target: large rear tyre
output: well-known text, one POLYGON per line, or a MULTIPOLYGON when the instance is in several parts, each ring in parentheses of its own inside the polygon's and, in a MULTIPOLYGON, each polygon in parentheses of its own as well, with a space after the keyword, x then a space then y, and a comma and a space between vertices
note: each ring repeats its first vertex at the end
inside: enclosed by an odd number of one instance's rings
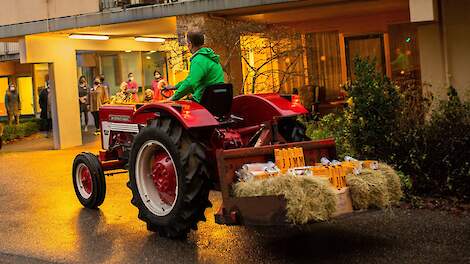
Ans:
POLYGON ((75 159, 73 163, 72 178, 75 192, 78 199, 83 206, 87 208, 94 209, 101 205, 104 201, 106 192, 106 186, 105 177, 98 158, 93 153, 80 153, 75 159))
POLYGON ((278 125, 279 129, 279 133, 282 135, 287 142, 299 142, 312 140, 306 135, 306 126, 294 118, 286 118, 280 120, 278 125))
POLYGON ((138 217, 147 224, 148 230, 156 232, 161 236, 172 238, 185 238, 192 228, 196 231, 198 221, 205 221, 204 213, 206 208, 211 206, 208 197, 210 189, 205 162, 206 157, 203 147, 196 142, 192 141, 187 132, 182 128, 178 122, 168 118, 159 118, 149 126, 145 128, 136 136, 131 150, 129 175, 130 179, 128 186, 132 191, 133 197, 131 201, 133 205, 137 207, 139 211, 138 217))

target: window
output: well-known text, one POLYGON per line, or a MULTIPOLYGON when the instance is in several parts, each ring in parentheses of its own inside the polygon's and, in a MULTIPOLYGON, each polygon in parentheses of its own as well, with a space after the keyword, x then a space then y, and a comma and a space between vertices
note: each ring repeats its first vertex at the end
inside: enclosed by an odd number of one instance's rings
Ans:
POLYGON ((5 106, 5 102, 4 100, 6 91, 8 88, 8 77, 0 77, 0 116, 5 116, 7 115, 5 106))
POLYGON ((340 91, 340 86, 342 81, 341 76, 341 62, 339 42, 339 36, 338 32, 321 32, 319 33, 310 33, 306 35, 306 39, 308 74, 308 78, 311 85, 319 88, 321 95, 317 96, 319 101, 330 100, 336 99, 340 91))
POLYGON ((16 82, 17 84, 17 88, 19 92, 21 107, 21 115, 33 115, 34 113, 33 81, 32 77, 19 77, 16 82))
POLYGON ((141 89, 140 92, 145 89, 150 88, 152 83, 154 70, 160 71, 163 76, 168 76, 165 52, 152 51, 144 52, 139 51, 135 52, 111 51, 92 52, 86 51, 79 51, 77 55, 78 76, 85 75, 90 86, 93 84, 93 79, 101 73, 105 75, 105 81, 109 84, 111 96, 115 94, 119 91, 120 84, 128 79, 128 73, 133 73, 136 82, 141 89))
POLYGON ((254 34, 241 37, 242 63, 243 75, 244 93, 291 93, 294 88, 301 88, 304 84, 304 71, 303 60, 304 48, 299 34, 290 34, 274 32, 267 34, 254 34))
POLYGON ((393 80, 398 81, 406 79, 412 79, 420 82, 420 67, 418 43, 417 32, 417 26, 411 23, 407 24, 389 25, 390 42, 390 46, 392 77, 393 80))
POLYGON ((375 61, 377 70, 386 74, 384 46, 383 34, 375 34, 371 35, 356 36, 345 38, 346 54, 348 76, 349 80, 354 78, 354 58, 357 57, 363 58, 367 58, 371 61, 375 61))

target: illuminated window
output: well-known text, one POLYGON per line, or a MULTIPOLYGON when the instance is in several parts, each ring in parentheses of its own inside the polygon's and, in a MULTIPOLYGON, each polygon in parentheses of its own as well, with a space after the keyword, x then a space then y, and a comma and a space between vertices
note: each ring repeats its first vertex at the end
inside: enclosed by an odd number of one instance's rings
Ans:
POLYGON ((392 69, 392 79, 396 81, 407 80, 413 80, 420 81, 420 69, 419 54, 417 34, 417 26, 411 23, 407 24, 389 25, 390 43, 391 69, 392 69))
POLYGON ((339 94, 340 86, 342 81, 341 76, 341 63, 339 41, 339 36, 338 32, 322 32, 318 33, 310 33, 306 35, 307 60, 309 84, 318 87, 320 95, 317 96, 319 101, 330 100, 336 99, 339 94))

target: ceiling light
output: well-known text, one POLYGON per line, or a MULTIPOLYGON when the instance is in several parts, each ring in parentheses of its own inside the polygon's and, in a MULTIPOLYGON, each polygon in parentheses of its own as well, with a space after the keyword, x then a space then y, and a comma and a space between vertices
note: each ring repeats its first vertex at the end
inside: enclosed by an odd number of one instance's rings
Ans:
POLYGON ((155 53, 156 51, 155 50, 151 50, 150 52, 149 50, 149 54, 155 53))
POLYGON ((126 53, 128 53, 132 52, 132 50, 125 50, 126 53))
POLYGON ((165 42, 165 39, 161 38, 142 37, 135 37, 136 42, 137 41, 144 42, 154 42, 161 43, 165 42))
POLYGON ((70 37, 68 38, 75 39, 93 40, 108 40, 109 38, 109 36, 103 35, 86 35, 76 34, 72 34, 68 36, 70 37))
POLYGON ((152 58, 149 56, 147 56, 146 59, 150 60, 152 58))

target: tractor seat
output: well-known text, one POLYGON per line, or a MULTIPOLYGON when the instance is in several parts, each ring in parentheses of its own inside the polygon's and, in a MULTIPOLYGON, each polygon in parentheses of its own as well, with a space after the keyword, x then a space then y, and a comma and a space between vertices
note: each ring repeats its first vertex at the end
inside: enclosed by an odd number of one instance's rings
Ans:
POLYGON ((222 84, 217 84, 206 87, 201 98, 200 104, 204 107, 220 122, 226 121, 231 118, 231 110, 233 98, 233 85, 229 83, 224 83, 222 84))

